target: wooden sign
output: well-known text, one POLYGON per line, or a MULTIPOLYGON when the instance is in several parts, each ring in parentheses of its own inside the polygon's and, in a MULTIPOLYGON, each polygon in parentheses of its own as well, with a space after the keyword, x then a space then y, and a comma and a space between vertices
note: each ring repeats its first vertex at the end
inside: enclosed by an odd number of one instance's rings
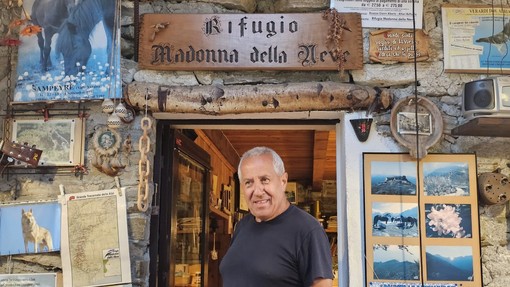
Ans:
POLYGON ((370 40, 369 57, 371 61, 381 63, 404 62, 413 62, 415 57, 414 48, 414 36, 416 39, 416 61, 424 61, 429 58, 428 51, 428 39, 422 30, 417 30, 413 37, 413 30, 394 29, 387 29, 385 30, 378 30, 370 33, 370 40))
MULTIPOLYGON (((139 51, 139 67, 157 70, 337 70, 338 66, 332 53, 332 47, 327 46, 327 38, 330 27, 329 20, 323 18, 321 13, 300 14, 143 14, 141 20, 139 51)), ((340 13, 345 21, 345 27, 341 33, 341 49, 345 58, 344 70, 361 69, 363 65, 363 53, 361 23, 360 13, 340 13)))

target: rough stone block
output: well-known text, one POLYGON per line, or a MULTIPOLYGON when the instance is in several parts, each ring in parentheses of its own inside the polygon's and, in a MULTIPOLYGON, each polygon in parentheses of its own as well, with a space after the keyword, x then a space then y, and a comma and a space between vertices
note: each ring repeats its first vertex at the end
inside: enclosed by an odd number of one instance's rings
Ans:
POLYGON ((330 5, 330 1, 326 0, 276 0, 274 3, 275 12, 308 12, 324 10, 328 9, 330 5))

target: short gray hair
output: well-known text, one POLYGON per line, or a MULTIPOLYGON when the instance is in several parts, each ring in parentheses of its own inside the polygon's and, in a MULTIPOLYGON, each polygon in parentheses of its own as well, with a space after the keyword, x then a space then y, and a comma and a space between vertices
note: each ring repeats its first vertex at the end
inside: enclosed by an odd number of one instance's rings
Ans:
POLYGON ((242 179, 241 170, 241 166, 244 160, 251 157, 258 156, 266 154, 270 154, 272 156, 273 162, 274 171, 280 176, 284 174, 285 173, 285 169, 283 161, 279 155, 272 149, 268 147, 262 146, 258 147, 255 147, 245 152, 242 156, 239 163, 238 168, 238 173, 239 179, 242 179))

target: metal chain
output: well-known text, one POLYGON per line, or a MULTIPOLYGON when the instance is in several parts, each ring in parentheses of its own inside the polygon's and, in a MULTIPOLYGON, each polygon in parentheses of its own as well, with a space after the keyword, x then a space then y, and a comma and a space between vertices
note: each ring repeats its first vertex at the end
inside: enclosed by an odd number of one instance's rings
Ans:
POLYGON ((150 152, 150 138, 148 135, 150 130, 152 126, 152 122, 150 118, 145 115, 141 120, 141 127, 143 131, 143 135, 139 138, 139 150, 140 152, 139 169, 138 199, 137 204, 138 209, 143 212, 147 210, 149 205, 148 200, 150 192, 149 183, 150 167, 150 163, 147 157, 147 153, 150 152))

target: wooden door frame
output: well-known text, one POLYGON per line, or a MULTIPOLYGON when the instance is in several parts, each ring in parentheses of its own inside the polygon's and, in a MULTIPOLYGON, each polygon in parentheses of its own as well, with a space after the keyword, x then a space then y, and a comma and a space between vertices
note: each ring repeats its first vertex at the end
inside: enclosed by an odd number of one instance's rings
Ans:
MULTIPOLYGON (((336 130, 337 180, 337 189, 338 233, 338 255, 339 278, 342 278, 342 283, 338 286, 347 286, 348 279, 349 265, 347 255, 347 244, 348 240, 347 235, 346 202, 345 189, 340 181, 346 177, 342 174, 344 167, 340 162, 341 150, 345 147, 344 139, 341 138, 344 123, 339 122, 345 118, 345 111, 309 111, 307 112, 256 113, 245 114, 211 115, 180 113, 153 113, 153 117, 159 120, 170 120, 172 128, 181 129, 265 129, 292 129, 297 130, 304 129, 329 130, 336 130)), ((156 143, 156 151, 161 144, 157 138, 156 143)), ((150 231, 152 236, 153 230, 150 231)))

